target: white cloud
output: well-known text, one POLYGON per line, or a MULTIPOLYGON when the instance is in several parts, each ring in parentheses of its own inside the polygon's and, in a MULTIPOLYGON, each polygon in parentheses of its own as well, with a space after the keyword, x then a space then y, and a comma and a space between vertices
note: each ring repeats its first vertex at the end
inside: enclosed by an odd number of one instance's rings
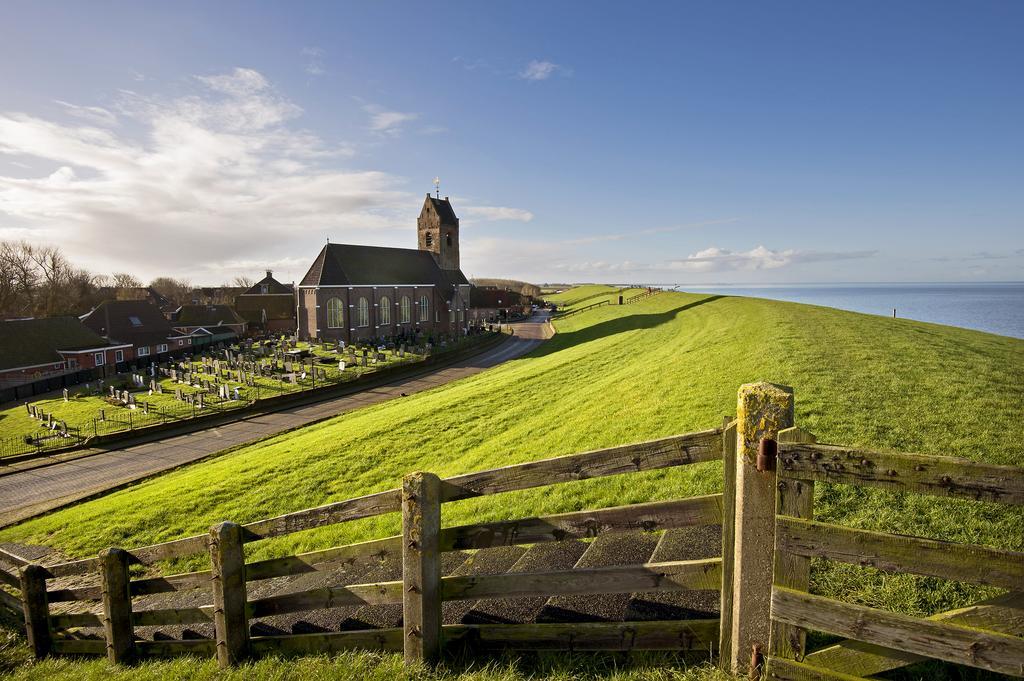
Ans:
POLYGON ((527 210, 518 208, 495 206, 462 206, 459 211, 466 217, 465 222, 482 221, 509 221, 528 222, 532 221, 534 217, 533 213, 527 210))
POLYGON ((53 100, 58 104, 62 106, 68 114, 86 121, 93 124, 108 127, 117 125, 118 121, 117 117, 111 112, 101 107, 75 105, 61 100, 53 100))
POLYGON ((544 60, 531 60, 518 74, 521 79, 532 81, 539 81, 547 79, 559 72, 564 74, 568 74, 567 70, 563 67, 555 63, 544 60))
POLYGON ((304 68, 305 72, 311 76, 319 76, 325 74, 326 70, 324 64, 323 59, 325 52, 322 48, 316 47, 304 47, 301 52, 302 56, 306 57, 306 62, 304 68))
MULTIPOLYGON (((338 169, 337 161, 352 155, 349 147, 327 142, 295 124, 303 110, 280 95, 260 72, 237 68, 231 73, 199 76, 192 91, 172 99, 122 91, 114 108, 122 125, 115 130, 98 124, 64 124, 24 113, 0 111, 0 154, 31 161, 37 175, 16 177, 0 169, 0 238, 31 238, 60 244, 72 260, 102 272, 121 266, 149 277, 164 273, 197 277, 214 283, 236 273, 232 268, 263 262, 269 254, 280 263, 311 261, 326 235, 336 240, 399 244, 409 240, 379 230, 408 229, 422 199, 401 189, 402 179, 371 169, 338 169)), ((306 265, 300 268, 284 276, 302 276, 306 265)))
POLYGON ((381 135, 396 136, 401 133, 404 125, 419 118, 419 113, 391 111, 375 104, 368 103, 363 105, 363 109, 370 114, 370 130, 381 135))

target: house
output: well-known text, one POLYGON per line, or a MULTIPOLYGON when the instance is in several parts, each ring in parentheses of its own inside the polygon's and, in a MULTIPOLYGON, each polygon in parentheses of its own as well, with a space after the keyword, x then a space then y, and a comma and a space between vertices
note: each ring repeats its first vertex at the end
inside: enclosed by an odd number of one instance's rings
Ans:
POLYGON ((410 249, 328 243, 319 253, 298 287, 298 334, 300 338, 351 342, 390 338, 408 338, 424 334, 430 337, 454 336, 466 329, 470 286, 459 266, 459 221, 448 198, 433 198, 428 193, 417 222, 418 249, 410 249))
POLYGON ((470 293, 470 301, 469 318, 472 324, 479 326, 484 324, 505 321, 511 316, 522 315, 530 315, 531 299, 519 292, 495 287, 472 286, 470 293))
POLYGON ((111 342, 126 343, 132 345, 135 358, 140 359, 148 357, 158 358, 166 355, 190 350, 193 343, 193 337, 174 330, 159 308, 148 300, 109 300, 102 303, 81 318, 83 324, 111 342))
POLYGON ((293 334, 297 326, 295 290, 291 285, 283 284, 274 279, 271 271, 267 270, 264 278, 235 298, 235 311, 246 320, 250 331, 257 330, 272 333, 282 333, 293 334))
POLYGON ((116 365, 133 359, 132 344, 109 342, 72 315, 46 318, 0 321, 0 385, 13 386, 82 369, 99 369, 103 376, 114 372, 116 365))
POLYGON ((97 290, 97 300, 102 301, 108 300, 125 301, 147 301, 156 306, 165 316, 177 307, 172 301, 151 287, 117 287, 105 286, 97 290))
POLYGON ((214 305, 183 305, 173 314, 171 322, 172 328, 181 334, 190 335, 198 333, 217 337, 213 342, 217 342, 244 335, 248 323, 229 305, 214 305))

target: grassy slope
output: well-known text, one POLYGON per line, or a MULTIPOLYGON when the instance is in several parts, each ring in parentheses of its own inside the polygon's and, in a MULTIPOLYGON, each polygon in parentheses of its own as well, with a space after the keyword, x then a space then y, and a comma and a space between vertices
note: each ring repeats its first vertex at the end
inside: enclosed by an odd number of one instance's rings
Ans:
POLYGON ((545 295, 544 299, 549 302, 554 303, 561 307, 571 306, 581 301, 592 302, 596 302, 617 292, 619 287, 600 284, 589 284, 571 288, 562 292, 557 294, 545 295))
MULTIPOLYGON (((453 385, 340 417, 0 532, 0 540, 50 544, 76 556, 92 555, 102 546, 147 544, 201 531, 220 520, 248 521, 396 486, 403 473, 420 468, 446 475, 711 427, 734 410, 736 387, 761 378, 795 386, 798 422, 829 442, 955 455, 998 463, 1020 463, 1024 449, 1018 424, 1024 394, 1024 341, 939 326, 765 300, 670 293, 634 305, 606 307, 561 321, 560 333, 534 354, 453 385)), ((854 525, 1024 550, 1024 512, 994 506, 821 485, 817 515, 854 525)), ((721 465, 713 464, 574 483, 546 491, 531 491, 446 505, 446 522, 505 518, 715 492, 721 485, 721 465)), ((900 576, 877 579, 860 568, 821 565, 816 574, 817 590, 915 614, 961 604, 974 593, 953 584, 900 576)), ((278 555, 398 532, 398 519, 393 515, 311 531, 251 545, 253 557, 278 555)))

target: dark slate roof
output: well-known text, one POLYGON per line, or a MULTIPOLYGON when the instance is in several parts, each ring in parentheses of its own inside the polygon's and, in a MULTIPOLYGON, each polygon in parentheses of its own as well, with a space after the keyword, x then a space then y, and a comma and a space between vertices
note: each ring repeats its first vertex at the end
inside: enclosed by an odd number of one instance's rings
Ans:
POLYGON ((63 358, 58 354, 57 350, 79 350, 106 346, 109 343, 73 316, 4 321, 0 322, 0 370, 60 362, 63 358))
POLYGON ((221 324, 242 324, 246 321, 229 305, 184 305, 177 311, 177 317, 172 324, 178 327, 191 326, 214 327, 221 324))
POLYGON ((284 284, 276 280, 268 271, 268 275, 240 295, 247 296, 257 295, 293 294, 292 286, 284 284), (263 285, 267 286, 267 292, 264 294, 262 289, 263 285))
POLYGON ((237 298, 235 308, 239 315, 251 323, 259 323, 263 321, 263 312, 266 311, 266 321, 279 320, 291 320, 296 318, 296 301, 290 292, 286 295, 278 294, 256 295, 246 294, 237 298))
POLYGON ((329 244, 324 247, 303 279, 300 285, 344 286, 433 284, 440 287, 469 283, 460 271, 442 271, 431 253, 424 250, 340 244, 329 244))
POLYGON ((454 225, 458 224, 458 219, 447 196, 443 199, 430 197, 428 193, 427 198, 433 206, 439 217, 442 224, 447 224, 454 225))
POLYGON ((82 318, 83 323, 98 334, 120 343, 130 343, 137 346, 153 345, 167 342, 168 337, 174 335, 171 325, 156 306, 147 300, 120 300, 103 302, 82 318), (106 327, 109 319, 109 333, 106 327), (139 323, 134 323, 133 318, 139 323))

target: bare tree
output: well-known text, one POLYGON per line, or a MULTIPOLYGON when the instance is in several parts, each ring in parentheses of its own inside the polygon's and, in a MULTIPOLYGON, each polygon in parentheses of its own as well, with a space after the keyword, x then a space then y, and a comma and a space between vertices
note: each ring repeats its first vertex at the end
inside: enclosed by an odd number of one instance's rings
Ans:
POLYGON ((138 288, 142 287, 142 282, 136 276, 126 273, 114 273, 112 276, 112 286, 116 288, 138 288))
POLYGON ((169 277, 160 277, 152 280, 149 286, 175 304, 180 305, 190 302, 191 298, 191 285, 189 281, 182 279, 176 279, 169 277))
POLYGON ((247 289, 251 288, 255 283, 253 279, 247 276, 240 275, 236 277, 231 281, 230 286, 238 288, 247 289))

